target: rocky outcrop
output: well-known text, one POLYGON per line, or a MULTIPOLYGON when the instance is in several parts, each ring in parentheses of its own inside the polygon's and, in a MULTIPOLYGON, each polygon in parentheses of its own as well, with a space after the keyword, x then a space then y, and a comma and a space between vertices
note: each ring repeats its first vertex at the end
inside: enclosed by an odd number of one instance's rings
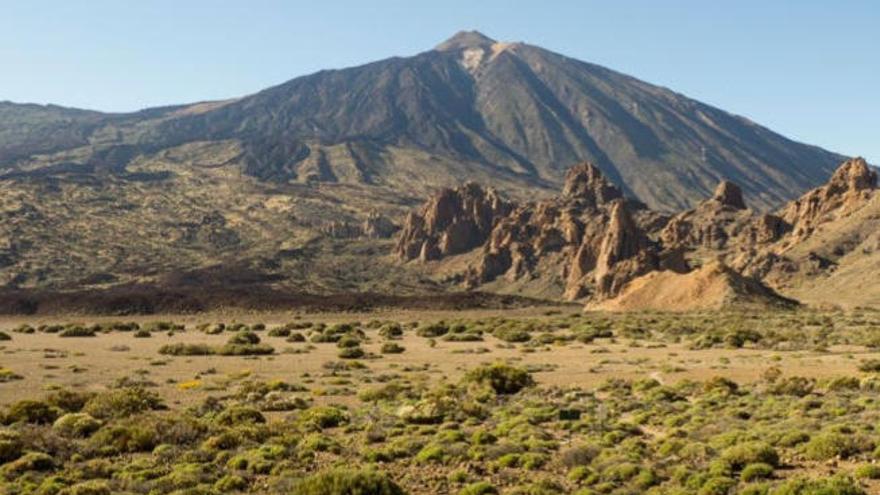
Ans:
MULTIPOLYGON (((658 268, 658 258, 656 249, 632 219, 623 200, 616 200, 612 206, 609 220, 598 253, 594 278, 596 295, 602 298, 616 295, 629 280, 658 268)), ((576 290, 578 284, 570 284, 569 290, 576 290)))
POLYGON ((371 212, 361 224, 361 230, 364 237, 375 239, 386 239, 391 237, 400 228, 389 219, 380 213, 375 212, 371 212))
POLYGON ((623 197, 619 189, 607 181, 597 167, 590 163, 584 162, 569 169, 566 174, 562 193, 562 197, 584 202, 594 208, 623 197))
POLYGON ((485 242, 497 220, 510 212, 512 205, 501 197, 492 189, 485 190, 475 183, 468 183, 458 188, 442 190, 425 205, 420 212, 409 214, 404 224, 401 235, 395 247, 395 254, 405 260, 419 259, 423 261, 435 260, 447 256, 462 253, 481 245, 485 242))
POLYGON ((722 180, 716 188, 711 200, 717 203, 723 207, 725 207, 737 210, 745 210, 746 206, 743 197, 743 193, 739 186, 727 180, 722 180))
POLYGON ((381 239, 386 239, 392 237, 395 232, 399 229, 390 219, 376 212, 371 212, 363 221, 359 223, 347 221, 332 221, 325 224, 320 227, 320 232, 329 237, 337 239, 354 239, 358 238, 381 239))
POLYGON ((878 177, 876 171, 871 169, 863 158, 854 158, 843 163, 836 171, 827 184, 812 190, 783 208, 781 215, 784 220, 793 226, 793 241, 802 240, 810 235, 820 224, 831 221, 851 213, 867 203, 877 186, 878 177))
POLYGON ((660 233, 660 238, 665 248, 706 249, 720 251, 736 250, 741 247, 753 247, 774 242, 782 237, 791 227, 779 216, 768 214, 759 214, 747 209, 740 188, 729 181, 721 181, 717 187, 713 197, 699 204, 696 208, 681 213, 672 217, 660 233))
POLYGON ((585 299, 594 304, 628 294, 629 301, 644 299, 656 291, 686 307, 705 287, 711 287, 711 306, 734 300, 773 305, 788 304, 763 283, 779 288, 799 274, 815 277, 838 269, 838 259, 858 245, 863 252, 871 251, 863 236, 851 233, 858 227, 847 224, 845 237, 829 255, 823 244, 804 252, 804 238, 827 223, 852 215, 853 223, 863 224, 862 216, 873 218, 867 202, 876 200, 877 174, 861 158, 845 162, 826 185, 809 192, 777 214, 757 213, 746 206, 741 188, 730 181, 721 181, 712 196, 693 208, 668 218, 628 199, 593 166, 587 162, 569 169, 561 195, 552 199, 519 205, 507 203, 472 184, 446 191, 429 201, 419 214, 411 214, 397 247, 400 258, 430 260, 467 252, 464 262, 447 265, 467 268, 455 276, 471 288, 492 283, 501 290, 512 287, 543 291, 550 287, 556 292, 539 292, 542 297, 560 296, 570 300, 585 299), (694 288, 678 290, 659 288, 660 284, 694 284, 694 288))
MULTIPOLYGON (((645 210, 640 203, 625 200, 619 189, 605 179, 595 165, 584 163, 569 169, 561 196, 549 200, 521 205, 504 203, 473 185, 465 186, 464 190, 447 190, 430 200, 419 213, 409 215, 396 249, 397 256, 405 260, 417 259, 431 260, 481 247, 464 275, 465 285, 475 287, 503 277, 509 281, 519 281, 546 276, 541 270, 552 269, 561 282, 561 291, 568 300, 589 296, 600 298, 612 296, 628 279, 656 268, 659 260, 655 244, 650 241, 633 214, 645 210)), ((656 221, 656 215, 642 215, 645 222, 656 221)))

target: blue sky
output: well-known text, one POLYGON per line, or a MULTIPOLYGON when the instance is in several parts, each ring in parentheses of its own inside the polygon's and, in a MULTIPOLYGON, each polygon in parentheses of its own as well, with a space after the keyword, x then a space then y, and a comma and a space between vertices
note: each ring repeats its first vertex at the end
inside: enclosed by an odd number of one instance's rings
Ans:
POLYGON ((428 49, 460 29, 477 29, 498 40, 528 42, 586 61, 597 63, 669 88, 753 120, 793 138, 880 163, 880 2, 870 0, 710 1, 505 1, 483 0, 428 2, 389 0, 351 1, 310 1, 102 0, 3 0, 0 23, 0 100, 57 104, 110 111, 127 111, 152 106, 240 96, 316 70, 354 65, 394 55, 409 55, 428 49))

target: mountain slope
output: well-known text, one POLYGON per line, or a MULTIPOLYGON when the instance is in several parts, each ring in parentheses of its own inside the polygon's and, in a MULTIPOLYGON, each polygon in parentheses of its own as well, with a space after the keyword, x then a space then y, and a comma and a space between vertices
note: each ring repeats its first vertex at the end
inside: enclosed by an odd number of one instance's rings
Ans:
POLYGON ((235 140, 241 144, 243 172, 263 180, 278 182, 336 182, 381 185, 419 193, 471 179, 498 186, 514 194, 550 193, 561 185, 565 169, 578 162, 589 160, 628 194, 656 209, 673 210, 691 206, 708 194, 720 178, 740 182, 751 204, 767 210, 822 182, 843 158, 818 148, 796 143, 742 118, 619 73, 522 43, 498 43, 476 32, 464 32, 426 52, 407 58, 396 57, 348 69, 320 71, 236 100, 112 116, 83 112, 33 132, 39 136, 63 128, 70 136, 44 147, 29 137, 17 139, 13 154, 4 150, 0 123, 0 166, 12 167, 30 149, 32 154, 76 148, 129 146, 125 160, 192 142, 235 140))
MULTIPOLYGON (((416 160, 406 168, 383 160, 381 155, 391 147, 414 148, 469 164, 469 168, 518 177, 522 183, 558 188, 567 167, 584 160, 591 161, 629 194, 653 207, 669 210, 689 206, 707 194, 722 177, 740 182, 753 205, 763 208, 774 207, 822 181, 843 158, 815 147, 798 144, 755 124, 683 96, 624 75, 522 43, 500 44, 477 33, 461 33, 433 50, 408 58, 394 58, 348 69, 321 72, 296 79, 212 111, 165 121, 157 130, 158 140, 176 144, 182 140, 242 139, 249 151, 248 172, 263 179, 286 180, 299 178, 308 157, 334 144, 369 145, 371 149, 352 156, 359 181, 394 184, 411 170, 430 170, 431 164, 416 160)), ((330 161, 325 168, 351 166, 330 161)), ((472 178, 454 174, 458 180, 472 178)))

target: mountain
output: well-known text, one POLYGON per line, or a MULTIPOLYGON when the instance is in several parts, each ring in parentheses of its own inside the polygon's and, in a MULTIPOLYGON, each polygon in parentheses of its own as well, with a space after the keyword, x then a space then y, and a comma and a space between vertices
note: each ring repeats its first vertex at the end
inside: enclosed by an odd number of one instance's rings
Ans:
MULTIPOLYGON (((0 286, 12 289, 74 290, 137 284, 266 284, 322 293, 444 290, 450 281, 435 279, 433 270, 413 265, 400 270, 388 253, 396 242, 390 238, 412 208, 439 189, 471 180, 495 188, 504 201, 552 200, 572 165, 589 160, 627 202, 645 206, 634 214, 655 217, 697 205, 722 178, 738 182, 748 203, 761 210, 773 209, 825 180, 842 157, 815 147, 797 143, 744 119, 625 75, 523 43, 501 43, 475 32, 461 32, 431 50, 409 57, 395 57, 352 68, 319 71, 238 99, 171 106, 114 114, 59 107, 0 102, 0 286)), ((611 205, 599 205, 610 216, 611 205)))
POLYGON ((760 208, 774 207, 822 181, 843 158, 818 148, 796 143, 751 122, 667 90, 599 66, 582 62, 525 43, 501 43, 475 32, 462 32, 427 52, 404 58, 396 57, 352 68, 320 71, 236 100, 148 110, 132 114, 110 115, 52 107, 0 108, 0 165, 15 170, 23 156, 89 146, 94 152, 123 146, 118 162, 193 142, 233 140, 241 145, 240 165, 246 174, 271 182, 314 181, 371 184, 425 192, 430 188, 474 178, 519 193, 537 188, 549 193, 560 186, 565 170, 577 162, 590 161, 628 194, 656 209, 674 210, 693 205, 723 178, 741 183, 751 203, 760 208))

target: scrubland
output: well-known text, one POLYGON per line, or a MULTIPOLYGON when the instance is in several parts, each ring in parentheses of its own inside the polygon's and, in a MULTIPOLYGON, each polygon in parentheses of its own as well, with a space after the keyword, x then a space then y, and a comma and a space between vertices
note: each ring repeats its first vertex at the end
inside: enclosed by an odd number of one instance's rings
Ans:
POLYGON ((212 315, 124 320, 10 320, 0 323, 0 481, 1 493, 46 495, 278 493, 313 494, 690 494, 856 494, 880 492, 880 374, 880 313, 872 310, 684 313, 586 313, 566 308, 505 311, 212 315))

